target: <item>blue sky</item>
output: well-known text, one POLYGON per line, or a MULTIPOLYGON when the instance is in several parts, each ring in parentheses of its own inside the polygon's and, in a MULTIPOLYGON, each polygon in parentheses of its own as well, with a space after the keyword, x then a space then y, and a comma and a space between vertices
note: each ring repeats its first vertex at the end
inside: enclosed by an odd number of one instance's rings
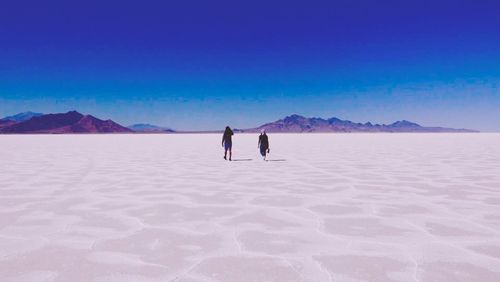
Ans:
POLYGON ((361 0, 323 1, 35 1, 19 1, 2 4, 0 11, 0 116, 28 110, 42 112, 62 112, 74 109, 125 124, 145 122, 181 129, 218 129, 228 124, 238 128, 251 127, 295 113, 307 116, 336 117, 363 122, 368 121, 386 123, 405 118, 422 124, 500 131, 500 16, 500 2, 492 0, 460 1, 439 0, 375 1, 361 0))

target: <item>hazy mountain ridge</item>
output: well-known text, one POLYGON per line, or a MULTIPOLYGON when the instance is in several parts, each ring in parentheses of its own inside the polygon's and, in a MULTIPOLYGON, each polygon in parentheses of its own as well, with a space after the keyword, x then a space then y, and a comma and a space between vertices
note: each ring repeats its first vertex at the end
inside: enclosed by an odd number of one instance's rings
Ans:
POLYGON ((254 128, 239 130, 242 132, 257 132, 264 129, 268 132, 295 132, 299 133, 306 132, 477 132, 477 131, 466 129, 459 129, 439 127, 424 127, 412 122, 404 120, 398 121, 391 124, 373 124, 369 122, 365 123, 357 123, 347 120, 343 120, 333 117, 328 119, 318 118, 317 117, 309 118, 294 114, 273 122, 267 123, 258 127, 254 128))
POLYGON ((167 127, 158 126, 150 124, 142 123, 137 123, 139 124, 135 124, 127 126, 127 127, 135 132, 144 133, 172 133, 176 131, 172 129, 167 127))
POLYGON ((41 116, 44 114, 40 113, 37 113, 29 111, 27 112, 25 112, 19 113, 15 115, 5 117, 1 119, 0 120, 1 121, 5 121, 7 120, 17 122, 22 122, 30 119, 33 117, 41 116))

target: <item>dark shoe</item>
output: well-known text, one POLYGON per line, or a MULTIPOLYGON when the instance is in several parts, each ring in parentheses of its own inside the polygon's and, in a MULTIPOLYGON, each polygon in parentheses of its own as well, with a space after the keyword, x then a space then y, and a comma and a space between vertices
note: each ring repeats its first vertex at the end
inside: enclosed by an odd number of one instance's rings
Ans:
POLYGON ((222 157, 226 160, 227 160, 226 156, 222 157))

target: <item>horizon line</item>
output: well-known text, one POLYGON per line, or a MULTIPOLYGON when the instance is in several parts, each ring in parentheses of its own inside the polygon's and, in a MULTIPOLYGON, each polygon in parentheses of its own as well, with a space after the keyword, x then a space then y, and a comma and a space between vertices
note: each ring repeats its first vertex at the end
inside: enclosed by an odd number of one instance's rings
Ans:
MULTIPOLYGON (((374 123, 370 121, 364 122, 356 122, 351 120, 339 118, 335 116, 327 117, 327 118, 316 116, 309 116, 293 113, 272 121, 269 121, 253 127, 244 128, 229 126, 234 130, 240 130, 242 131, 255 129, 265 125, 271 123, 286 119, 294 116, 307 119, 323 119, 321 120, 337 119, 341 121, 350 122, 356 124, 366 125, 369 124, 373 126, 388 126, 400 122, 405 122, 414 123, 422 127, 431 128, 441 128, 461 130, 469 130, 486 133, 488 132, 495 133, 500 131, 481 130, 462 127, 449 127, 434 125, 423 125, 419 123, 405 119, 399 119, 391 123, 374 123)), ((126 125, 117 122, 111 118, 101 119, 105 121, 110 120, 124 127, 129 128, 135 125, 148 125, 172 130, 176 133, 205 133, 224 131, 221 129, 204 129, 200 130, 178 129, 169 126, 156 124, 148 122, 137 122, 126 125)), ((75 109, 64 112, 48 113, 37 112, 29 110, 6 116, 0 118, 0 120, 19 115, 26 114, 48 115, 51 114, 65 114, 75 112, 84 115, 89 115, 99 119, 97 116, 87 113, 83 113, 75 109)))

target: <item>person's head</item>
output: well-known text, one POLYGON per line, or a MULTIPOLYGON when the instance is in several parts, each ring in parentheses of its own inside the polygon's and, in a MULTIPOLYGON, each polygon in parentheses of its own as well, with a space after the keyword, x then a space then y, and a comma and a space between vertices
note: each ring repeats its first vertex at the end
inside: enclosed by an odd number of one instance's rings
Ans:
POLYGON ((229 126, 226 126, 225 131, 226 132, 230 132, 231 130, 229 126))
POLYGON ((265 135, 266 133, 265 129, 262 129, 261 131, 261 135, 265 135))

